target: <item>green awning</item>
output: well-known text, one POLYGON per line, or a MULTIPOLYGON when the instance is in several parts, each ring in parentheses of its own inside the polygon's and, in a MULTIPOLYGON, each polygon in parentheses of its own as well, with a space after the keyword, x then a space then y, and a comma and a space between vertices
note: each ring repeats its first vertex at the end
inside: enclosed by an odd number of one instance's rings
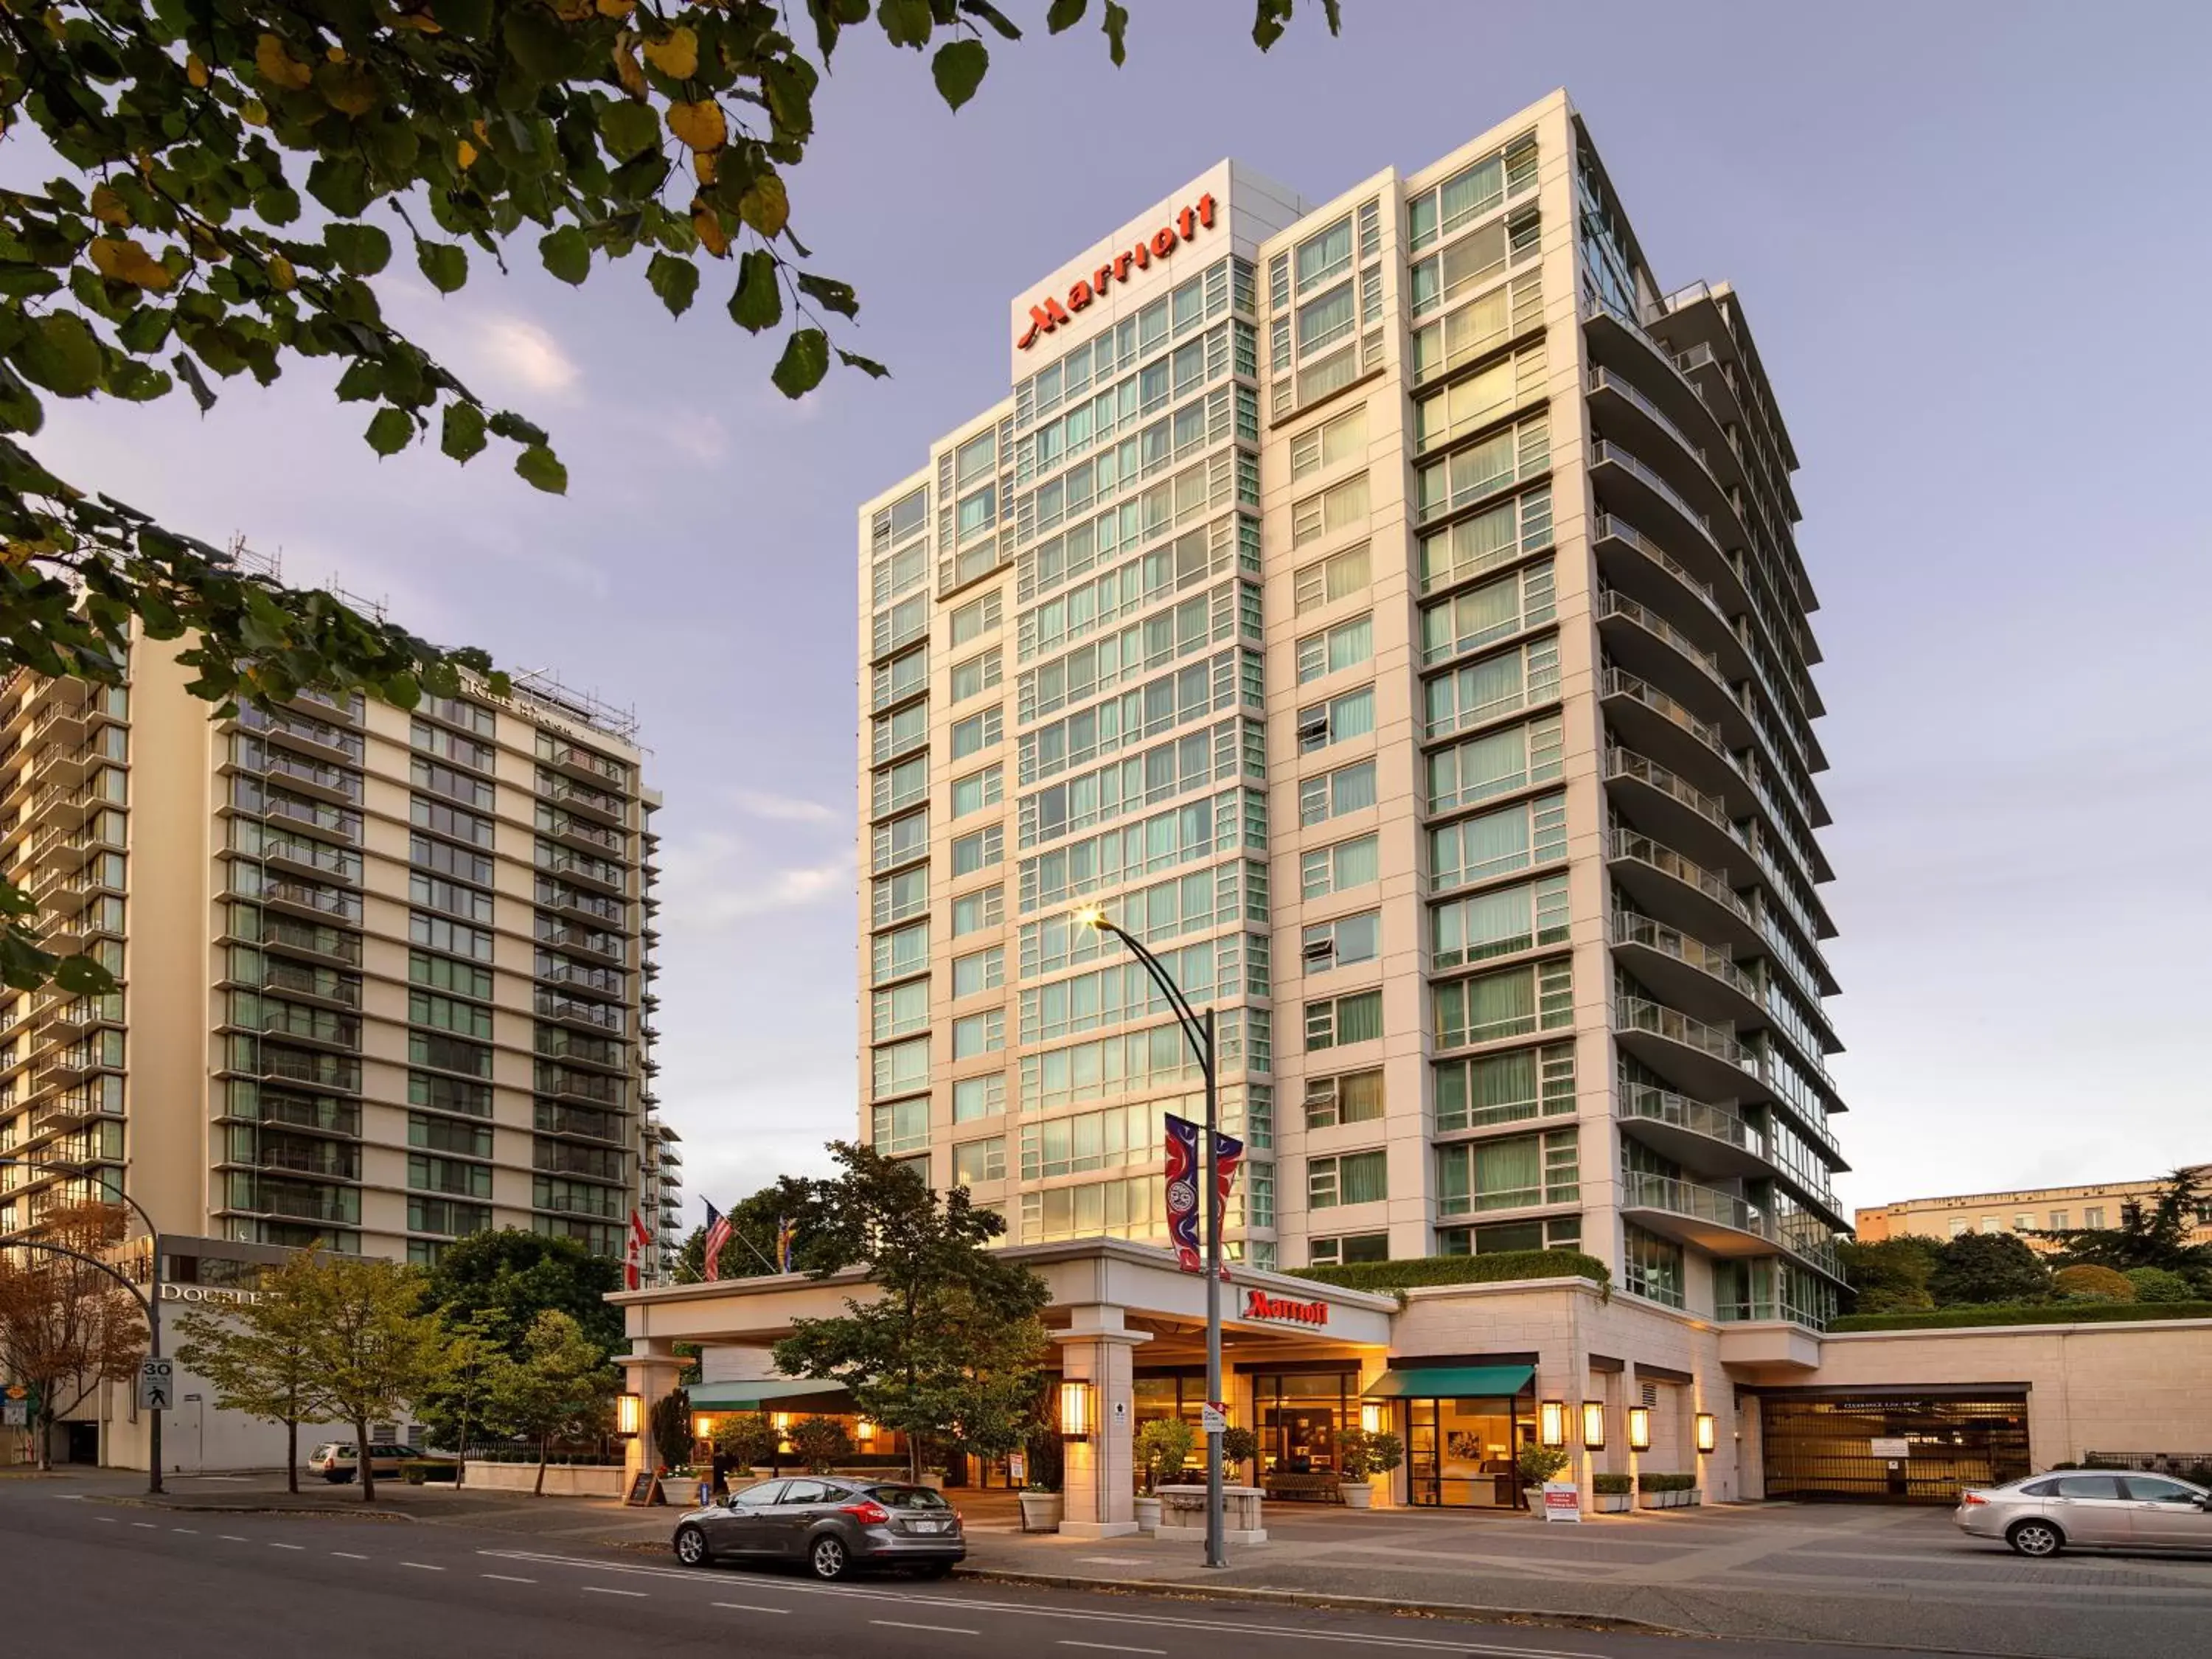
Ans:
POLYGON ((1419 1367, 1389 1370, 1364 1393, 1364 1399, 1433 1398, 1491 1398, 1516 1396, 1533 1385, 1534 1370, 1527 1364, 1468 1367, 1419 1367))
POLYGON ((850 1396, 843 1384, 831 1381, 805 1379, 766 1379, 746 1382, 706 1382, 691 1385, 687 1391, 694 1412, 757 1410, 769 1407, 784 1409, 810 1408, 818 1410, 850 1411, 850 1396))

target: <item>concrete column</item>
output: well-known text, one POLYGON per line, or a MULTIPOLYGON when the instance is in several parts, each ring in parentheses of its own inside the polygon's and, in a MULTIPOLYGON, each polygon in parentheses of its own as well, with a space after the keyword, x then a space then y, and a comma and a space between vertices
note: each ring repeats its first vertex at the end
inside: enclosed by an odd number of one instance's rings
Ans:
POLYGON ((1068 1329, 1053 1334, 1061 1346, 1062 1379, 1088 1382, 1092 1388, 1095 1419, 1089 1439, 1065 1443, 1061 1534, 1073 1537, 1101 1538, 1134 1534, 1133 1352, 1150 1334, 1126 1329, 1119 1305, 1076 1306, 1068 1329))
POLYGON ((655 1405, 677 1386, 685 1363, 673 1354, 672 1339, 633 1338, 630 1353, 616 1357, 623 1371, 623 1391, 641 1395, 642 1405, 639 1432, 625 1443, 624 1487, 636 1474, 659 1460, 652 1432, 651 1414, 655 1405))
MULTIPOLYGON (((1363 1419, 1367 1403, 1364 1397, 1366 1390, 1379 1381, 1390 1366, 1388 1352, 1364 1352, 1358 1355, 1360 1400, 1353 1406, 1363 1419)), ((1403 1462, 1399 1469, 1373 1485, 1374 1506, 1379 1509, 1401 1505, 1400 1494, 1410 1475, 1403 1462)), ((1403 1443, 1408 1437, 1402 1401, 1387 1401, 1372 1402, 1381 1407, 1382 1430, 1398 1436, 1403 1443)))

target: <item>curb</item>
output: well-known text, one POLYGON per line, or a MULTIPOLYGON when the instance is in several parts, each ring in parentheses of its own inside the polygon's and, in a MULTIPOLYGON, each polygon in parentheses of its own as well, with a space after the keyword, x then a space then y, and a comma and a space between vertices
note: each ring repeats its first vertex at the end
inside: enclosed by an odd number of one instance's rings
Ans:
POLYGON ((149 1497, 94 1497, 93 1501, 117 1506, 202 1515, 323 1516, 416 1522, 417 1517, 393 1510, 358 1505, 344 1508, 208 1504, 185 1501, 168 1502, 149 1497))
POLYGON ((1079 1576, 960 1565, 953 1569, 953 1578, 1063 1589, 1145 1595, 1221 1601, 1254 1601, 1273 1605, 1497 1623, 1693 1638, 1702 1634, 1650 1620, 1606 1615, 1589 1615, 1474 1604, 1409 1601, 1377 1597, 1175 1581, 1094 1578, 1079 1576))

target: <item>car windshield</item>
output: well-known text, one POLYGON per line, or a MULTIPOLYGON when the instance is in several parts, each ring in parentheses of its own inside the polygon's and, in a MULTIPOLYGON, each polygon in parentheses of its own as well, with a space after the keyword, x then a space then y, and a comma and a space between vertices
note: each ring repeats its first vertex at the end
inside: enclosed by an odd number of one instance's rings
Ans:
POLYGON ((930 1488, 909 1486, 880 1486, 868 1489, 868 1495, 888 1510, 947 1510, 950 1506, 940 1493, 930 1488))

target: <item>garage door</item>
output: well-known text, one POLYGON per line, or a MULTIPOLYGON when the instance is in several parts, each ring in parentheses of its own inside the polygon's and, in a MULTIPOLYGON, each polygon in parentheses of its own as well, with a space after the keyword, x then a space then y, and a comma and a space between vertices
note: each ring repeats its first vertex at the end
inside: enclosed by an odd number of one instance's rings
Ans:
POLYGON ((1781 1391, 1761 1395, 1765 1496, 1776 1499, 1954 1503, 1963 1487, 1999 1485, 2030 1474, 2025 1391, 1992 1390, 1971 1395, 1795 1395, 1781 1391))

